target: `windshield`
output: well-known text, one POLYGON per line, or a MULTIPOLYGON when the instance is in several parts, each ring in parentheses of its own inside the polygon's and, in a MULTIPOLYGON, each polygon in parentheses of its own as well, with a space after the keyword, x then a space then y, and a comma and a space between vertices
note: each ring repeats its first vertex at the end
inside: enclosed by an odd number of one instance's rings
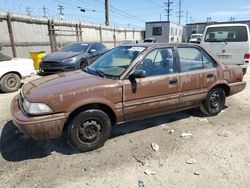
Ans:
POLYGON ((12 58, 0 52, 0 61, 5 61, 13 59, 12 58))
POLYGON ((202 38, 202 35, 192 35, 191 38, 194 39, 202 38))
POLYGON ((92 64, 87 69, 91 72, 97 72, 99 75, 107 77, 116 78, 120 77, 121 75, 129 66, 139 55, 145 48, 146 47, 137 47, 121 46, 113 49, 98 59, 92 64))
POLYGON ((77 43, 73 44, 69 44, 67 45, 60 49, 62 50, 59 51, 64 52, 84 52, 88 49, 89 45, 90 44, 82 43, 77 43))
POLYGON ((243 42, 248 40, 247 30, 246 27, 242 26, 230 26, 226 27, 216 27, 208 28, 205 37, 205 42, 243 42))

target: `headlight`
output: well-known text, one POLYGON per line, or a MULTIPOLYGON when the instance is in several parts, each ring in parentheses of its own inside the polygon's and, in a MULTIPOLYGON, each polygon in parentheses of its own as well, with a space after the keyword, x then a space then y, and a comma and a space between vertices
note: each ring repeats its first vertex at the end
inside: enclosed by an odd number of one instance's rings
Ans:
POLYGON ((62 60, 62 62, 69 62, 67 63, 75 62, 77 58, 76 57, 72 57, 74 58, 66 59, 62 60))
POLYGON ((25 111, 29 114, 36 115, 43 114, 52 113, 53 111, 48 105, 41 103, 31 103, 26 100, 24 100, 23 103, 23 107, 25 111))

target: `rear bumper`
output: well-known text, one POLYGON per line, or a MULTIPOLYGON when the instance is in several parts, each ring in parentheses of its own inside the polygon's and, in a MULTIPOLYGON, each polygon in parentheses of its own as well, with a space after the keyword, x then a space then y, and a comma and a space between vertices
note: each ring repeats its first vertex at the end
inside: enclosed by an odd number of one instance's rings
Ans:
POLYGON ((233 95, 234 94, 238 93, 245 89, 246 85, 246 82, 242 81, 243 82, 238 82, 229 84, 230 90, 229 96, 233 95))
POLYGON ((38 139, 42 139, 55 138, 61 136, 65 122, 67 117, 65 113, 56 114, 31 117, 24 114, 20 108, 18 103, 18 99, 19 95, 17 95, 13 100, 11 106, 11 113, 13 121, 20 131, 25 134, 29 135, 33 138, 38 139))

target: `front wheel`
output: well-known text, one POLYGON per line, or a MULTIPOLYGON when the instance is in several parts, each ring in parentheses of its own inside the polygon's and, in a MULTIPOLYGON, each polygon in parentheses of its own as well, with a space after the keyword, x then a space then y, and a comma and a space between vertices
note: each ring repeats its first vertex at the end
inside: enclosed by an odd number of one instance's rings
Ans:
POLYGON ((225 104, 226 98, 225 91, 223 89, 219 88, 214 88, 209 92, 205 101, 201 104, 200 109, 203 113, 210 116, 214 116, 218 114, 223 108, 225 104))
POLYGON ((83 152, 89 151, 102 147, 106 141, 109 137, 111 132, 111 123, 110 119, 106 113, 100 110, 96 109, 89 109, 91 110, 86 110, 76 115, 69 123, 68 129, 67 132, 68 142, 74 147, 83 152))
POLYGON ((2 77, 2 78, 0 82, 0 87, 2 91, 6 93, 11 92, 17 91, 20 87, 21 86, 21 82, 20 78, 17 74, 13 73, 9 73, 2 77))
POLYGON ((81 60, 80 65, 80 69, 84 69, 87 65, 88 67, 88 61, 86 60, 81 60))

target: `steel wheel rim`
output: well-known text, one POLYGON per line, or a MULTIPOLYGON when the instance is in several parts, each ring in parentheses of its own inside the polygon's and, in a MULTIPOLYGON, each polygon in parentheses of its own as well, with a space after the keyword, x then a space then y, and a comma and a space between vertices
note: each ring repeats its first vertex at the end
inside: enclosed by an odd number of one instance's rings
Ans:
POLYGON ((86 143, 91 143, 95 142, 99 140, 102 134, 102 129, 101 124, 98 120, 94 119, 88 119, 90 120, 85 120, 85 121, 81 123, 78 129, 78 138, 79 138, 81 142, 86 143))
POLYGON ((13 77, 9 77, 6 81, 6 85, 10 88, 16 88, 18 83, 18 82, 17 78, 13 77))
POLYGON ((221 105, 221 96, 219 92, 215 92, 210 96, 209 103, 211 108, 214 109, 219 109, 221 105))

